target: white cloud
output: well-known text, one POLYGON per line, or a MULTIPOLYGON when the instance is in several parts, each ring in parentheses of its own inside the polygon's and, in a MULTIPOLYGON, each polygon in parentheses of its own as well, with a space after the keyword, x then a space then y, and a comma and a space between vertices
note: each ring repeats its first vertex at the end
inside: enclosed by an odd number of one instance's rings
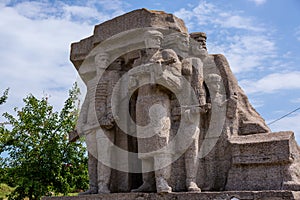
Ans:
POLYGON ((118 15, 124 13, 123 8, 128 6, 130 5, 125 2, 120 0, 104 0, 98 1, 100 0, 96 0, 92 1, 89 1, 88 5, 91 6, 99 4, 102 7, 106 10, 109 11, 113 11, 115 16, 116 15, 118 15))
MULTIPOLYGON (((0 36, 5 43, 0 44, 0 57, 2 64, 0 77, 1 81, 1 87, 11 87, 9 103, 18 104, 25 95, 32 93, 35 95, 41 95, 42 91, 50 92, 57 88, 65 88, 65 93, 75 80, 76 73, 73 67, 69 61, 69 47, 72 41, 78 40, 83 36, 88 36, 93 27, 86 25, 73 23, 62 19, 58 20, 53 19, 47 20, 32 20, 20 15, 12 8, 1 9, 0 16, 1 20, 6 16, 8 16, 6 20, 1 22, 0 27, 0 36)), ((60 100, 61 102, 57 101, 54 105, 60 105, 64 100, 60 100)))
POLYGON ((184 20, 185 24, 186 25, 188 29, 192 29, 194 25, 194 22, 192 20, 194 16, 193 17, 193 13, 183 8, 179 9, 181 10, 175 12, 174 15, 184 20))
MULTIPOLYGON (((300 128, 299 124, 300 120, 300 115, 299 110, 298 112, 293 114, 294 115, 289 116, 278 121, 273 124, 270 125, 271 130, 274 132, 282 131, 286 131, 289 130, 294 131, 298 145, 300 142, 300 128)), ((272 120, 267 120, 270 122, 274 120, 274 119, 272 120)))
POLYGON ((52 7, 46 2, 39 2, 35 1, 31 2, 28 2, 24 1, 26 2, 21 2, 15 5, 14 8, 19 14, 27 18, 33 19, 37 19, 48 18, 49 14, 53 13, 53 12, 57 9, 52 7))
POLYGON ((234 73, 246 73, 250 71, 265 68, 265 62, 271 58, 276 57, 277 51, 275 42, 270 35, 273 30, 262 25, 253 17, 244 15, 243 11, 234 11, 221 8, 205 1, 201 1, 195 8, 186 9, 182 8, 177 12, 173 13, 184 19, 190 29, 197 27, 197 31, 203 31, 207 30, 207 34, 209 35, 207 43, 209 53, 220 53, 226 56, 234 73), (202 27, 202 30, 199 30, 198 27, 202 27))
POLYGON ((248 0, 252 2, 254 2, 257 6, 258 4, 258 6, 263 4, 266 3, 267 0, 248 0))
POLYGON ((267 60, 272 58, 276 56, 276 46, 274 41, 263 35, 252 36, 248 35, 236 35, 232 37, 229 36, 224 39, 228 41, 228 43, 218 43, 220 42, 212 43, 208 42, 209 48, 210 53, 220 53, 225 55, 229 62, 232 70, 235 73, 246 73, 249 71, 256 69, 256 71, 259 67, 264 68, 263 63, 267 60))
MULTIPOLYGON (((51 96, 49 101, 57 108, 61 107, 68 94, 68 90, 76 80, 77 74, 75 69, 69 60, 69 56, 70 46, 72 42, 78 41, 92 34, 94 25, 110 18, 116 13, 122 12, 122 8, 120 4, 112 6, 108 5, 109 9, 106 13, 102 13, 93 7, 94 3, 90 1, 84 4, 77 5, 75 4, 69 5, 59 1, 52 2, 48 1, 40 2, 24 2, 18 3, 8 6, 3 2, 0 7, 0 39, 1 37, 0 50, 1 69, 0 78, 1 82, 0 91, 4 91, 5 88, 10 87, 10 93, 8 101, 5 105, 0 107, 0 113, 10 110, 13 107, 22 105, 22 100, 27 94, 31 93, 40 98, 44 93, 51 96)), ((114 1, 115 3, 122 1, 114 1)), ((103 10, 106 10, 104 5, 103 10)))
POLYGON ((85 6, 67 5, 66 5, 63 7, 65 15, 68 20, 70 20, 74 17, 78 17, 82 19, 100 19, 104 21, 108 19, 108 16, 105 16, 105 19, 101 19, 102 16, 103 18, 103 14, 99 13, 96 8, 93 8, 85 6))
POLYGON ((292 90, 299 89, 300 91, 300 71, 296 71, 294 72, 280 73, 276 73, 270 74, 266 76, 259 80, 244 80, 240 81, 240 84, 247 94, 258 93, 271 93, 276 92, 280 90, 292 90))
POLYGON ((220 23, 221 26, 227 28, 232 28, 248 30, 253 31, 261 31, 265 30, 261 27, 259 27, 255 26, 253 20, 250 18, 243 17, 238 15, 233 15, 230 13, 222 13, 221 12, 220 17, 224 17, 224 19, 217 19, 216 22, 220 23))
POLYGON ((219 8, 213 4, 205 1, 201 1, 198 5, 190 10, 183 8, 176 12, 174 12, 175 15, 183 19, 185 22, 190 21, 194 18, 196 19, 189 28, 193 28, 194 26, 212 24, 210 25, 226 28, 230 28, 246 30, 259 32, 265 30, 263 27, 250 17, 246 17, 242 16, 242 11, 225 11, 219 8))

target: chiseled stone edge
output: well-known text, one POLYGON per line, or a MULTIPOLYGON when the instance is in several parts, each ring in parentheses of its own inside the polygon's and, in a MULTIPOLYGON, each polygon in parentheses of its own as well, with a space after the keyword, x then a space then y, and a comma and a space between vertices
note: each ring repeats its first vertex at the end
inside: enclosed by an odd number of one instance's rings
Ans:
POLYGON ((124 14, 104 22, 95 26, 94 29, 93 35, 83 39, 78 42, 71 43, 71 48, 70 59, 77 69, 79 67, 85 58, 85 57, 95 46, 101 42, 106 40, 114 35, 130 30, 140 28, 145 28, 149 27, 158 28, 167 28, 173 30, 177 32, 188 33, 187 27, 185 25, 183 20, 179 18, 172 14, 161 11, 150 10, 142 8, 124 14))
POLYGON ((171 200, 175 199, 180 200, 187 200, 185 199, 193 200, 197 200, 199 199, 204 200, 219 199, 226 200, 230 200, 234 198, 240 199, 259 200, 278 200, 283 199, 296 200, 300 200, 300 192, 290 191, 277 191, 271 190, 269 191, 239 191, 217 192, 209 192, 193 193, 189 192, 173 193, 164 194, 150 193, 122 193, 104 194, 100 194, 80 196, 73 196, 51 197, 43 197, 42 200, 93 200, 97 199, 106 200, 116 200, 114 199, 123 200, 171 200))

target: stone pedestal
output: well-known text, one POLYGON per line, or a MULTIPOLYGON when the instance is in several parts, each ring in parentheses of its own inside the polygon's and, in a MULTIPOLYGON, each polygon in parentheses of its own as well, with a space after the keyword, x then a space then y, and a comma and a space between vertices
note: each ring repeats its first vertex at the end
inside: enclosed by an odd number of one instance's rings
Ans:
POLYGON ((230 140, 232 147, 232 166, 229 172, 227 181, 226 190, 280 190, 284 189, 293 190, 299 190, 300 186, 299 181, 299 152, 298 145, 296 144, 293 132, 276 132, 278 133, 259 134, 237 137, 230 140))
POLYGON ((167 194, 147 193, 124 193, 106 194, 88 195, 84 196, 64 197, 43 197, 43 200, 97 200, 95 199, 104 200, 163 200, 207 200, 300 200, 300 192, 288 191, 229 191, 227 192, 213 192, 191 193, 171 193, 167 194))

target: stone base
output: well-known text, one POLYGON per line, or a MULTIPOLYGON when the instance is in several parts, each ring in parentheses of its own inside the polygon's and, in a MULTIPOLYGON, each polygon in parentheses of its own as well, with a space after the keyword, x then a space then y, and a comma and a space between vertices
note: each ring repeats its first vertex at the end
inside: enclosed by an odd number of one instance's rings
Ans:
POLYGON ((42 200, 94 200, 98 199, 105 200, 161 200, 195 200, 280 200, 284 199, 289 200, 300 200, 300 192, 292 191, 275 191, 269 190, 271 191, 237 191, 215 192, 205 192, 197 193, 185 192, 164 194, 150 193, 122 193, 104 194, 100 194, 80 196, 66 197, 68 196, 60 197, 43 197, 42 200))
POLYGON ((294 133, 290 131, 284 131, 286 132, 281 132, 249 135, 247 136, 232 137, 230 140, 232 152, 232 165, 228 173, 226 190, 250 191, 269 190, 300 190, 300 174, 299 170, 300 164, 300 155, 299 148, 295 140, 294 133))

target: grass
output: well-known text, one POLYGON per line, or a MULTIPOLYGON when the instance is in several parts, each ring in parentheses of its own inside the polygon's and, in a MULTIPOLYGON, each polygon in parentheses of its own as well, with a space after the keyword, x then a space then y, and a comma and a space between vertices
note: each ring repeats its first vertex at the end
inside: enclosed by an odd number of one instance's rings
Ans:
POLYGON ((0 200, 2 199, 4 199, 2 200, 7 199, 6 195, 10 194, 14 189, 15 188, 10 187, 7 185, 3 183, 0 183, 0 200))
POLYGON ((78 196, 78 193, 69 193, 68 196, 78 196))

